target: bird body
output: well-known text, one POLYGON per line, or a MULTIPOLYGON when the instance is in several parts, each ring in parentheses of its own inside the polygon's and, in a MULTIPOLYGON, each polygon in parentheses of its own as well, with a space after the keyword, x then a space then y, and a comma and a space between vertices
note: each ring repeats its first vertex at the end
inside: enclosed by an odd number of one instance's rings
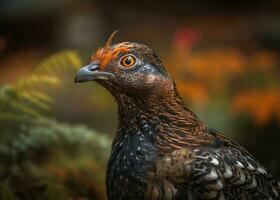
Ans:
POLYGON ((111 36, 105 47, 100 49, 92 58, 91 64, 81 69, 76 78, 76 82, 95 80, 106 88, 115 98, 118 104, 118 128, 113 141, 111 155, 108 162, 106 177, 107 195, 109 199, 120 199, 179 200, 183 199, 196 200, 217 199, 221 200, 250 199, 280 199, 280 184, 255 158, 237 143, 227 138, 220 133, 208 127, 191 111, 185 105, 177 92, 175 83, 167 72, 156 54, 148 47, 139 43, 127 42, 114 45, 110 44, 113 36, 111 36))

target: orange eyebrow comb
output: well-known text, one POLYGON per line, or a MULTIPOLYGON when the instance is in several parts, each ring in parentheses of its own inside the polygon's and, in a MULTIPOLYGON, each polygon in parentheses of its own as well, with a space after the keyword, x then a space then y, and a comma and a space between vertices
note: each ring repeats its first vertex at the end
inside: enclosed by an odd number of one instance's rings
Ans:
POLYGON ((99 61, 100 65, 99 64, 99 69, 103 70, 110 61, 116 58, 119 53, 124 52, 131 50, 132 46, 133 45, 127 42, 120 43, 116 45, 112 48, 112 41, 114 37, 118 31, 114 31, 109 37, 104 46, 104 47, 99 48, 92 56, 91 59, 92 63, 94 61, 99 61))

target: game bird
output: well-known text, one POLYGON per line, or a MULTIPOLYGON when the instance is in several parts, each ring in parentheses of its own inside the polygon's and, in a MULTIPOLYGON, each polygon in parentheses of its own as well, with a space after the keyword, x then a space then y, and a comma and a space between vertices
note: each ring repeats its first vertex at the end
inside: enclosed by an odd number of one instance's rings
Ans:
POLYGON ((210 128, 195 115, 192 111, 187 108, 178 93, 174 81, 155 52, 145 45, 134 42, 125 42, 111 45, 115 31, 109 38, 105 45, 92 56, 88 65, 80 69, 75 78, 75 82, 96 81, 107 89, 115 99, 118 105, 118 128, 113 140, 111 153, 107 167, 106 178, 107 196, 109 200, 138 200, 142 199, 155 200, 206 200, 210 199, 225 200, 266 200, 279 199, 280 189, 280 184, 264 166, 246 150, 235 142, 225 137, 222 133, 210 128))

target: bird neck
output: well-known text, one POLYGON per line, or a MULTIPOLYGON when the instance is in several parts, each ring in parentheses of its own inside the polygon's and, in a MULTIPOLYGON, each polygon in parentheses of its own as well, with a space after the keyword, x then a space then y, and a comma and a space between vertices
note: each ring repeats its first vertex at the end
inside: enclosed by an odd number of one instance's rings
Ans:
POLYGON ((153 94, 143 97, 135 96, 121 95, 117 100, 118 104, 118 108, 119 122, 122 124, 128 124, 132 123, 139 122, 139 117, 149 121, 153 119, 156 123, 164 121, 165 123, 169 123, 176 122, 173 120, 181 120, 187 122, 192 121, 197 118, 193 112, 186 108, 181 98, 175 92, 172 94, 167 94, 158 96, 153 94))
MULTIPOLYGON (((197 118, 193 112, 187 109, 176 90, 168 93, 154 93, 144 96, 139 97, 139 96, 120 95, 117 99, 118 105, 118 118, 119 126, 116 138, 129 130, 130 134, 135 134, 140 131, 143 135, 152 139, 157 138, 155 142, 159 143, 169 145, 170 139, 175 139, 191 137, 195 136, 197 130, 201 130, 207 127, 197 118), (153 138, 149 136, 153 134, 153 138), (150 127, 147 129, 144 127, 150 127)), ((167 146, 164 150, 168 150, 167 146)))

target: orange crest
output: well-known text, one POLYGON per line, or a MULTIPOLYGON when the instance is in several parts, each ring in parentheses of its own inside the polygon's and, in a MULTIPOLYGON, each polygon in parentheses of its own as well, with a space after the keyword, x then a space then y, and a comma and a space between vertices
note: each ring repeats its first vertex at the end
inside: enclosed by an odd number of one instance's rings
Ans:
POLYGON ((104 69, 107 64, 112 60, 116 58, 119 53, 128 51, 133 47, 132 44, 126 42, 117 44, 113 48, 112 45, 111 47, 113 38, 117 32, 118 31, 114 31, 110 36, 104 46, 98 49, 95 54, 92 55, 91 60, 91 61, 95 61, 98 60, 100 64, 99 67, 101 70, 104 69))

